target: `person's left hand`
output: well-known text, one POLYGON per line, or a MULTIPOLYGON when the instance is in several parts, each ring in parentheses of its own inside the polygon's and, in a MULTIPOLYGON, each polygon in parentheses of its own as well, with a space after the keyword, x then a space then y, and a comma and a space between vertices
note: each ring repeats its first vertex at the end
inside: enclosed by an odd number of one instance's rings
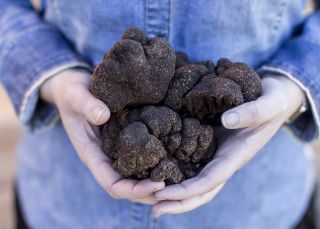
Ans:
POLYGON ((164 214, 176 214, 186 212, 196 208, 210 201, 217 194, 232 175, 254 157, 257 153, 272 137, 290 116, 295 113, 300 106, 304 97, 304 93, 297 85, 287 78, 282 76, 266 76, 262 81, 262 95, 256 101, 248 102, 227 111, 222 116, 222 123, 225 128, 230 129, 234 129, 228 137, 218 140, 218 149, 214 158, 210 163, 205 166, 198 176, 178 184, 169 186, 155 193, 155 198, 161 201, 152 207, 152 215, 157 216, 164 214))

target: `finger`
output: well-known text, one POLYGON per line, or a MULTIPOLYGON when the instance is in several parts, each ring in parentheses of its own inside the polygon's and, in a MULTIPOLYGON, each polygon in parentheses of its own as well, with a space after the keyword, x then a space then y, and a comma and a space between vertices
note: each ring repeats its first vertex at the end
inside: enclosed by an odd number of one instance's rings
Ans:
POLYGON ((144 198, 164 188, 165 186, 164 182, 154 182, 149 179, 141 180, 142 181, 131 179, 125 179, 113 169, 111 160, 102 152, 100 146, 93 143, 89 143, 85 149, 82 154, 82 159, 99 183, 111 196, 115 198, 128 199, 135 199, 144 198))
POLYGON ((252 130, 246 129, 236 134, 222 145, 218 151, 216 156, 199 174, 199 175, 191 179, 185 181, 179 184, 169 186, 155 193, 155 198, 158 200, 181 200, 185 199, 208 192, 226 181, 238 170, 251 159, 252 159, 257 152, 265 145, 282 124, 280 123, 273 124, 268 124, 252 130))
POLYGON ((152 205, 157 204, 155 203, 160 202, 153 197, 154 196, 149 196, 149 197, 138 199, 132 199, 131 202, 135 203, 139 203, 143 204, 152 205))
POLYGON ((101 125, 106 122, 107 122, 110 117, 110 111, 107 106, 103 102, 96 98, 90 93, 86 87, 82 86, 77 86, 77 88, 71 91, 68 97, 69 103, 74 110, 79 114, 83 115, 91 124, 96 125, 101 125))
POLYGON ((146 197, 164 188, 165 186, 164 182, 154 182, 149 179, 146 179, 141 181, 130 179, 120 179, 122 180, 118 180, 111 184, 110 191, 115 194, 118 198, 137 199, 145 198, 146 197))
POLYGON ((287 103, 283 91, 280 89, 279 80, 269 78, 262 81, 263 89, 262 96, 255 101, 248 102, 227 111, 222 115, 222 123, 226 128, 230 129, 234 129, 250 127, 258 126, 279 116, 279 114, 284 113, 287 108, 287 103))
POLYGON ((182 200, 166 201, 162 201, 155 205, 152 209, 152 214, 156 217, 162 214, 178 214, 190 211, 194 209, 211 201, 216 194, 221 190, 224 185, 225 184, 221 184, 215 189, 209 192, 196 196, 186 199, 182 200))
POLYGON ((103 154, 98 146, 92 143, 90 147, 89 145, 86 150, 88 151, 82 153, 82 159, 88 167, 98 182, 111 196, 115 198, 128 199, 135 199, 144 198, 164 188, 165 185, 164 182, 154 182, 150 180, 144 180, 140 181, 132 179, 125 179, 115 171, 112 167, 111 160, 103 154), (98 153, 100 155, 93 155, 98 153), (95 151, 97 153, 91 153, 95 151))
POLYGON ((73 117, 71 118, 63 118, 64 122, 68 123, 67 132, 81 160, 88 168, 100 185, 114 198, 136 199, 140 198, 144 198, 165 187, 164 182, 154 182, 149 179, 140 181, 131 179, 125 179, 113 169, 111 159, 101 150, 101 146, 88 122, 82 118, 73 117))

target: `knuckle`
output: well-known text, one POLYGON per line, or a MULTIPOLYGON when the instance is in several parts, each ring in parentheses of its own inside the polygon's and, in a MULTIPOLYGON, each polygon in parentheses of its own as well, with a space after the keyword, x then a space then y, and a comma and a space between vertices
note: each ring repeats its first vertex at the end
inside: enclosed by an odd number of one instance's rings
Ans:
POLYGON ((213 189, 215 186, 215 179, 213 178, 211 178, 211 174, 207 172, 203 172, 205 173, 201 174, 200 178, 202 182, 202 183, 207 185, 208 189, 213 189))
POLYGON ((64 101, 71 102, 74 97, 76 93, 75 94, 75 89, 72 87, 66 87, 62 97, 64 101))
POLYGON ((84 111, 87 106, 89 101, 89 97, 86 95, 83 95, 79 96, 77 104, 78 106, 79 111, 84 111))
POLYGON ((249 105, 249 111, 250 117, 252 124, 256 125, 259 124, 262 116, 260 107, 259 106, 258 107, 256 102, 250 102, 249 105))
POLYGON ((139 196, 139 194, 141 191, 141 190, 138 185, 134 185, 130 191, 130 195, 135 196, 139 196))
POLYGON ((89 169, 90 167, 90 166, 88 158, 81 153, 79 153, 79 155, 81 162, 87 166, 89 169))
POLYGON ((121 199, 114 187, 114 186, 109 187, 108 185, 106 188, 105 188, 108 193, 112 198, 117 199, 121 199))

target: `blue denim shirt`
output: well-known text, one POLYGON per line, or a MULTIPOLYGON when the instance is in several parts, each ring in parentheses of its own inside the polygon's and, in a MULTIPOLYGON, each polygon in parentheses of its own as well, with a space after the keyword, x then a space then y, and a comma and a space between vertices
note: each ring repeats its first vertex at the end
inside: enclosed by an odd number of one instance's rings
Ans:
POLYGON ((214 61, 221 57, 228 57, 234 61, 245 61, 263 72, 270 71, 286 75, 295 81, 306 93, 311 109, 291 126, 295 134, 303 140, 312 140, 319 135, 320 83, 320 66, 318 62, 320 55, 320 13, 314 13, 308 17, 303 15, 305 0, 284 1, 272 0, 235 0, 225 1, 203 0, 198 1, 166 0, 162 1, 146 0, 117 1, 113 0, 80 0, 76 1, 56 0, 42 0, 42 13, 35 12, 28 0, 2 0, 0 4, 0 79, 7 90, 19 116, 26 125, 32 128, 41 128, 57 120, 57 112, 53 107, 38 100, 38 89, 46 79, 67 68, 80 67, 91 69, 102 60, 103 54, 118 40, 125 29, 134 26, 142 28, 150 36, 164 37, 178 50, 186 51, 193 60, 210 59, 214 61))
MULTIPOLYGON (((228 57, 234 61, 244 61, 263 72, 270 72, 285 75, 293 80, 304 90, 311 109, 289 126, 300 139, 307 141, 319 136, 320 84, 320 13, 314 13, 308 16, 304 15, 305 0, 201 0, 197 1, 185 0, 51 0, 42 0, 42 12, 36 12, 27 0, 0 0, 0 79, 7 91, 21 120, 32 129, 46 127, 56 121, 58 116, 57 111, 54 107, 38 99, 39 88, 45 80, 63 70, 75 67, 87 68, 90 72, 102 59, 104 53, 118 40, 125 29, 134 26, 145 30, 148 35, 164 37, 178 50, 186 51, 194 61, 208 59, 215 61, 221 57, 228 57)), ((27 133, 19 150, 18 179, 19 192, 28 221, 35 228, 87 228, 91 226, 97 228, 144 228, 148 227, 175 228, 193 228, 201 225, 205 228, 235 228, 240 225, 244 228, 288 228, 294 225, 303 212, 312 188, 312 179, 308 171, 311 164, 302 153, 302 146, 281 129, 259 155, 233 177, 212 203, 185 215, 161 217, 155 227, 156 220, 146 216, 151 211, 149 207, 111 199, 96 183, 89 172, 79 160, 60 123, 42 133, 27 133)))

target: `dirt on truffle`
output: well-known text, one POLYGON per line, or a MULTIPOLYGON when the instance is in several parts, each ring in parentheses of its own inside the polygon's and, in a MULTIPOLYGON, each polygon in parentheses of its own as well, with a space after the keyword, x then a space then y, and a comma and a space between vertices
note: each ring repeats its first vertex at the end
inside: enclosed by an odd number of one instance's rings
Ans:
POLYGON ((166 185, 178 183, 196 176, 207 163, 211 161, 214 156, 217 146, 215 133, 212 120, 217 120, 223 112, 242 103, 254 100, 260 96, 261 90, 261 83, 259 75, 247 65, 239 62, 235 63, 226 58, 221 58, 215 65, 211 60, 192 62, 184 52, 174 52, 173 48, 163 39, 156 37, 149 40, 144 32, 136 28, 131 28, 124 33, 121 39, 105 56, 103 61, 94 71, 91 88, 94 95, 107 104, 112 113, 110 120, 102 127, 102 149, 108 156, 114 160, 113 165, 114 169, 125 177, 140 179, 150 178, 155 181, 165 181, 166 185))

